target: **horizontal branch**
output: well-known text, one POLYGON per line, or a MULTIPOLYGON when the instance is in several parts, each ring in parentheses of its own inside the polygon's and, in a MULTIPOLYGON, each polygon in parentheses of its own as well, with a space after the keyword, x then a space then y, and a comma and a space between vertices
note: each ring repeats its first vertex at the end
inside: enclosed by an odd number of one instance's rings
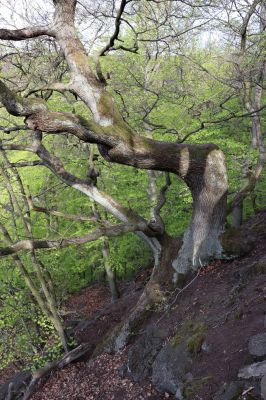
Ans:
POLYGON ((34 148, 31 146, 19 144, 7 144, 3 143, 0 139, 0 150, 4 150, 9 151, 9 150, 22 151, 27 151, 35 153, 34 148))
POLYGON ((47 106, 44 100, 35 98, 36 99, 26 99, 20 96, 12 91, 6 86, 4 82, 0 80, 0 100, 6 109, 11 115, 18 116, 28 116, 39 111, 47 110, 47 106))
POLYGON ((36 160, 34 161, 23 161, 14 163, 10 163, 10 165, 5 167, 6 168, 11 167, 18 168, 25 167, 40 166, 44 166, 44 163, 42 161, 36 160))
POLYGON ((62 93, 66 92, 67 91, 71 91, 71 84, 69 83, 58 82, 54 82, 54 83, 49 84, 38 88, 32 89, 26 93, 25 97, 27 97, 35 93, 42 91, 56 91, 62 93))
POLYGON ((134 225, 130 224, 120 224, 116 225, 109 225, 96 230, 84 236, 81 236, 69 238, 64 238, 57 240, 23 240, 16 243, 10 246, 0 249, 0 257, 3 257, 15 254, 21 251, 30 251, 40 249, 57 249, 65 247, 72 245, 79 245, 94 241, 103 237, 112 237, 119 236, 126 233, 131 232, 138 231, 142 231, 146 228, 145 224, 134 225))
POLYGON ((18 41, 39 37, 45 35, 54 37, 54 35, 52 31, 49 26, 35 26, 31 27, 26 28, 13 30, 9 29, 0 29, 0 39, 5 40, 9 40, 18 41))
POLYGON ((25 125, 19 125, 11 127, 7 126, 0 126, 0 130, 4 132, 5 133, 9 134, 9 133, 22 130, 26 130, 27 128, 27 126, 25 125))

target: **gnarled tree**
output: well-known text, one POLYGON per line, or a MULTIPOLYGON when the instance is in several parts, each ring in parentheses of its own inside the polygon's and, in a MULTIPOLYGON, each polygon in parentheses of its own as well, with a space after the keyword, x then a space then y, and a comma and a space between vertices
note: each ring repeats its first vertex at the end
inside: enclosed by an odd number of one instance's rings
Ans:
MULTIPOLYGON (((147 303, 162 299, 162 288, 164 281, 174 279, 171 271, 176 273, 175 280, 178 274, 184 274, 206 263, 212 258, 220 257, 222 253, 219 236, 223 229, 226 212, 227 176, 223 153, 215 144, 193 145, 159 141, 139 135, 123 119, 108 88, 106 79, 101 69, 100 58, 113 48, 115 41, 118 37, 121 18, 126 8, 135 5, 131 0, 122 0, 115 20, 115 30, 108 44, 98 54, 95 70, 75 27, 76 0, 54 0, 54 17, 52 22, 46 26, 35 26, 16 30, 0 29, 0 39, 18 41, 44 36, 52 38, 60 47, 68 67, 69 82, 59 82, 44 86, 42 90, 56 90, 62 92, 71 92, 88 107, 87 119, 71 113, 50 111, 45 100, 30 96, 26 97, 14 91, 2 80, 0 84, 0 99, 3 105, 11 115, 25 118, 26 128, 32 132, 33 142, 28 144, 0 144, 3 150, 24 150, 37 154, 43 165, 50 169, 61 181, 84 194, 103 207, 124 224, 115 226, 105 226, 97 231, 82 238, 62 239, 57 241, 41 240, 23 241, 1 250, 0 255, 13 254, 21 250, 30 250, 40 248, 56 248, 67 245, 85 242, 101 236, 117 235, 129 231, 133 231, 147 242, 153 252, 154 260, 154 268, 150 279, 134 311, 120 329, 113 347, 118 348, 124 344, 130 331, 146 308, 147 303), (157 215, 151 221, 147 221, 132 210, 123 206, 89 182, 68 172, 59 158, 49 152, 42 142, 42 133, 53 135, 62 134, 71 134, 84 142, 97 144, 100 154, 109 162, 127 165, 137 168, 170 172, 183 179, 192 193, 193 203, 192 219, 181 243, 180 239, 170 238, 166 233, 161 219, 157 215)), ((132 48, 126 50, 137 51, 137 41, 132 48)))

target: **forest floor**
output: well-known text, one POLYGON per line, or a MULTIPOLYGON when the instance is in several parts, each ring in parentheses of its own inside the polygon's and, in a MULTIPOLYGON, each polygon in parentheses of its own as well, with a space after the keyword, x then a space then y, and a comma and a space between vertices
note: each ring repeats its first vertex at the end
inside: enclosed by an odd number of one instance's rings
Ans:
MULTIPOLYGON (((248 351, 248 340, 251 336, 265 331, 266 269, 266 211, 255 216, 243 226, 242 230, 246 236, 250 236, 254 238, 250 251, 245 255, 236 259, 213 263, 202 270, 186 289, 179 294, 175 291, 171 293, 168 300, 171 307, 167 311, 159 306, 146 321, 142 327, 142 331, 151 327, 167 329, 169 333, 166 341, 171 339, 189 323, 204 325, 204 342, 208 351, 199 350, 195 355, 189 373, 193 377, 194 387, 189 399, 194 400, 210 400, 222 385, 236 380, 239 369, 254 361, 248 351), (262 259, 265 267, 253 269, 262 259)), ((158 393, 152 385, 151 379, 137 384, 121 374, 121 368, 127 361, 127 356, 132 343, 122 351, 115 354, 102 354, 93 359, 87 359, 71 364, 62 370, 54 372, 39 387, 31 399, 36 400, 140 400, 148 399, 156 400, 175 397, 166 393, 158 393)), ((77 341, 91 343, 91 353, 104 334, 124 318, 137 301, 149 276, 149 268, 140 271, 135 279, 120 283, 121 298, 114 303, 110 303, 108 288, 103 284, 95 284, 70 297, 65 307, 72 313, 68 323, 73 325, 73 319, 81 321, 75 326, 77 341)), ((251 390, 249 399, 260 399, 253 394, 251 390)))

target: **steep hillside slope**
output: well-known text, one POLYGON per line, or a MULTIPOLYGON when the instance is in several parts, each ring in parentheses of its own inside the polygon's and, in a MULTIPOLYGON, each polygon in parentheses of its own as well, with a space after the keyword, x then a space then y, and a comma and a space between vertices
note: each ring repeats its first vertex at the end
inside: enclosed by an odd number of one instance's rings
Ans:
POLYGON ((266 212, 262 212, 243 224, 242 230, 231 232, 235 239, 234 250, 242 253, 240 257, 210 264, 193 277, 182 290, 176 289, 168 295, 167 303, 159 305, 143 324, 130 343, 124 350, 116 354, 101 354, 96 357, 89 357, 106 332, 125 317, 137 300, 148 276, 149 270, 143 270, 134 281, 121 283, 122 298, 112 305, 107 300, 107 289, 100 285, 93 286, 70 298, 68 302, 69 311, 76 311, 76 316, 67 322, 74 331, 78 341, 90 343, 90 348, 85 359, 52 373, 49 378, 40 384, 32 399, 37 400, 82 400, 89 399, 110 400, 177 399, 206 400, 261 399, 260 379, 266 371, 266 324, 265 318, 266 282, 266 212), (259 363, 256 367, 257 377, 247 377, 245 370, 239 373, 242 368, 252 363, 259 363))

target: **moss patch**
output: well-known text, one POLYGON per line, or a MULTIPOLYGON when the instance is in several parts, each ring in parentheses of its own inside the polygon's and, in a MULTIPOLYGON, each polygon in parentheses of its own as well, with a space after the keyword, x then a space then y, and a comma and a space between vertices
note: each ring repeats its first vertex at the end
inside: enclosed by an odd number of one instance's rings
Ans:
POLYGON ((176 347, 180 344, 185 341, 186 342, 187 348, 191 355, 195 356, 196 354, 200 352, 202 344, 205 339, 207 328, 206 324, 203 322, 198 322, 186 321, 185 323, 177 333, 171 340, 170 343, 172 347, 176 347))
POLYGON ((195 356, 196 354, 200 352, 202 344, 205 338, 205 333, 201 332, 199 332, 190 337, 187 341, 187 346, 190 353, 195 356))

